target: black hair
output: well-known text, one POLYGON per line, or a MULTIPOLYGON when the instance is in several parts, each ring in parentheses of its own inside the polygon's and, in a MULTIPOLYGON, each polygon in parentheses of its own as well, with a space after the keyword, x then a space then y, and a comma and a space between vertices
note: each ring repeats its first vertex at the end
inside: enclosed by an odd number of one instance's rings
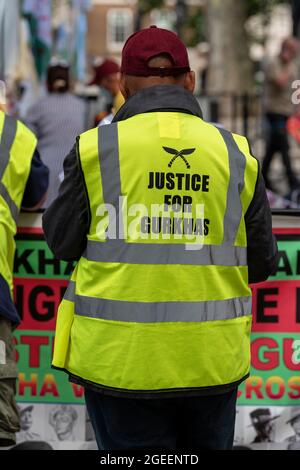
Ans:
POLYGON ((47 78, 47 88, 50 93, 66 93, 70 88, 70 76, 69 67, 64 66, 60 65, 57 65, 48 67, 47 78))

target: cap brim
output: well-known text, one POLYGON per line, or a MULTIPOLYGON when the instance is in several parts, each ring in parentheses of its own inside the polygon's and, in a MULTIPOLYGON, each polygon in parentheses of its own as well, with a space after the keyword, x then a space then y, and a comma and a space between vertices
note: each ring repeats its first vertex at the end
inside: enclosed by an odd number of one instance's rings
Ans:
POLYGON ((289 424, 294 421, 298 419, 299 417, 300 419, 300 411, 299 414, 294 416, 295 417, 291 418, 287 421, 286 420, 286 424, 289 424))
MULTIPOLYGON (((274 420, 280 417, 282 415, 277 415, 275 416, 270 418, 262 422, 256 424, 265 424, 274 420)), ((251 424, 246 427, 252 427, 256 426, 253 424, 251 424)))
POLYGON ((35 406, 31 405, 29 406, 28 406, 22 409, 20 408, 19 412, 20 414, 26 412, 26 411, 30 411, 30 413, 33 409, 34 407, 35 406))

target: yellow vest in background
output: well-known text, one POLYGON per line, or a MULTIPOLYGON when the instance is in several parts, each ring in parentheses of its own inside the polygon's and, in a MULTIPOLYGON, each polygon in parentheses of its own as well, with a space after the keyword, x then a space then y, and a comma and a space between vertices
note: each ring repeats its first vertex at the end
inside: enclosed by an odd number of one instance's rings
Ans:
POLYGON ((119 92, 115 97, 113 103, 113 113, 116 114, 123 105, 125 102, 125 100, 121 92, 119 90, 119 92))
POLYGON ((17 231, 17 221, 27 181, 29 176, 32 159, 36 145, 36 139, 33 133, 20 122, 0 111, 0 217, 0 273, 8 284, 12 295, 13 287, 12 275, 15 251, 15 244, 14 237, 17 231))
POLYGON ((153 112, 137 115, 125 121, 91 130, 81 136, 78 151, 91 211, 91 221, 87 247, 76 268, 58 314, 53 365, 94 384, 114 390, 163 393, 174 390, 190 390, 237 383, 248 376, 250 363, 251 291, 248 285, 247 242, 244 216, 253 198, 258 174, 258 162, 251 156, 246 139, 215 127, 192 115, 173 112, 153 112))

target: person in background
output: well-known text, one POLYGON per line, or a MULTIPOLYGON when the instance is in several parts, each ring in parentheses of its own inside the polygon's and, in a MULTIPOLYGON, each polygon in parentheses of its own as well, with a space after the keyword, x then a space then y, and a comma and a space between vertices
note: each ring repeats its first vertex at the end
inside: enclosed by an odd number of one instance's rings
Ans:
POLYGON ((107 59, 99 65, 94 67, 94 78, 90 85, 95 85, 99 86, 101 90, 105 93, 107 100, 107 104, 106 109, 102 111, 95 116, 95 121, 94 123, 96 127, 102 120, 106 121, 102 123, 110 123, 115 115, 124 103, 125 101, 122 94, 120 90, 120 67, 114 60, 107 59))
POLYGON ((49 424, 52 426, 59 441, 75 441, 74 428, 78 418, 78 415, 74 407, 67 405, 59 405, 52 410, 49 415, 49 424))
POLYGON ((14 237, 17 231, 17 223, 20 206, 33 211, 41 207, 45 199, 48 186, 49 173, 47 168, 42 162, 36 149, 36 139, 32 132, 20 122, 6 115, 0 105, 0 448, 16 444, 16 434, 20 429, 20 420, 15 399, 17 371, 14 355, 13 340, 13 330, 21 321, 13 301, 13 268, 15 248, 14 237))
POLYGON ((32 441, 36 441, 40 440, 41 436, 33 431, 32 432, 33 420, 32 414, 34 407, 33 405, 29 405, 23 408, 19 407, 18 406, 19 411, 20 421, 20 426, 21 430, 17 435, 17 442, 19 443, 25 441, 31 440, 32 441))
POLYGON ((273 442, 274 425, 273 421, 279 417, 279 415, 273 416, 272 417, 270 409, 266 408, 259 408, 254 410, 250 413, 251 425, 255 428, 256 435, 252 443, 273 442))
POLYGON ((288 450, 299 450, 300 448, 300 408, 299 406, 297 407, 293 407, 291 410, 291 415, 290 419, 286 422, 286 424, 290 424, 293 429, 294 433, 295 434, 290 436, 285 439, 285 440, 289 445, 288 450))
POLYGON ((56 62, 52 61, 47 74, 47 81, 48 95, 40 100, 29 109, 26 120, 26 124, 35 134, 38 140, 38 150, 43 160, 50 170, 50 180, 48 196, 44 207, 48 207, 58 194, 58 189, 63 178, 63 163, 65 155, 69 152, 77 135, 85 131, 85 127, 86 109, 84 101, 74 96, 70 91, 71 86, 69 66, 63 62, 56 62))
POLYGON ((300 184, 295 175, 291 164, 287 127, 287 122, 289 118, 293 113, 294 107, 292 100, 292 84, 297 78, 297 68, 296 57, 299 50, 299 45, 297 40, 293 38, 288 38, 283 41, 281 51, 279 56, 269 63, 266 70, 266 118, 269 125, 269 133, 267 141, 266 155, 263 162, 262 171, 266 184, 267 188, 272 190, 272 184, 270 180, 269 173, 270 167, 274 156, 277 152, 280 153, 285 167, 290 189, 290 192, 298 188, 300 184))

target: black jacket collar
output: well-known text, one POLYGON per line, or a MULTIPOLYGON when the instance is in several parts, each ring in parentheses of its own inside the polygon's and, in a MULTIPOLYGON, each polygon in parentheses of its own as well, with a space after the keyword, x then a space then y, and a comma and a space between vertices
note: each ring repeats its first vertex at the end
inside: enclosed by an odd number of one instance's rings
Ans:
POLYGON ((171 85, 165 85, 161 86, 155 86, 141 90, 127 100, 117 113, 113 121, 113 122, 117 122, 125 120, 138 114, 152 112, 162 111, 181 112, 193 115, 201 118, 203 117, 201 109, 198 102, 191 92, 186 91, 183 87, 171 85))

